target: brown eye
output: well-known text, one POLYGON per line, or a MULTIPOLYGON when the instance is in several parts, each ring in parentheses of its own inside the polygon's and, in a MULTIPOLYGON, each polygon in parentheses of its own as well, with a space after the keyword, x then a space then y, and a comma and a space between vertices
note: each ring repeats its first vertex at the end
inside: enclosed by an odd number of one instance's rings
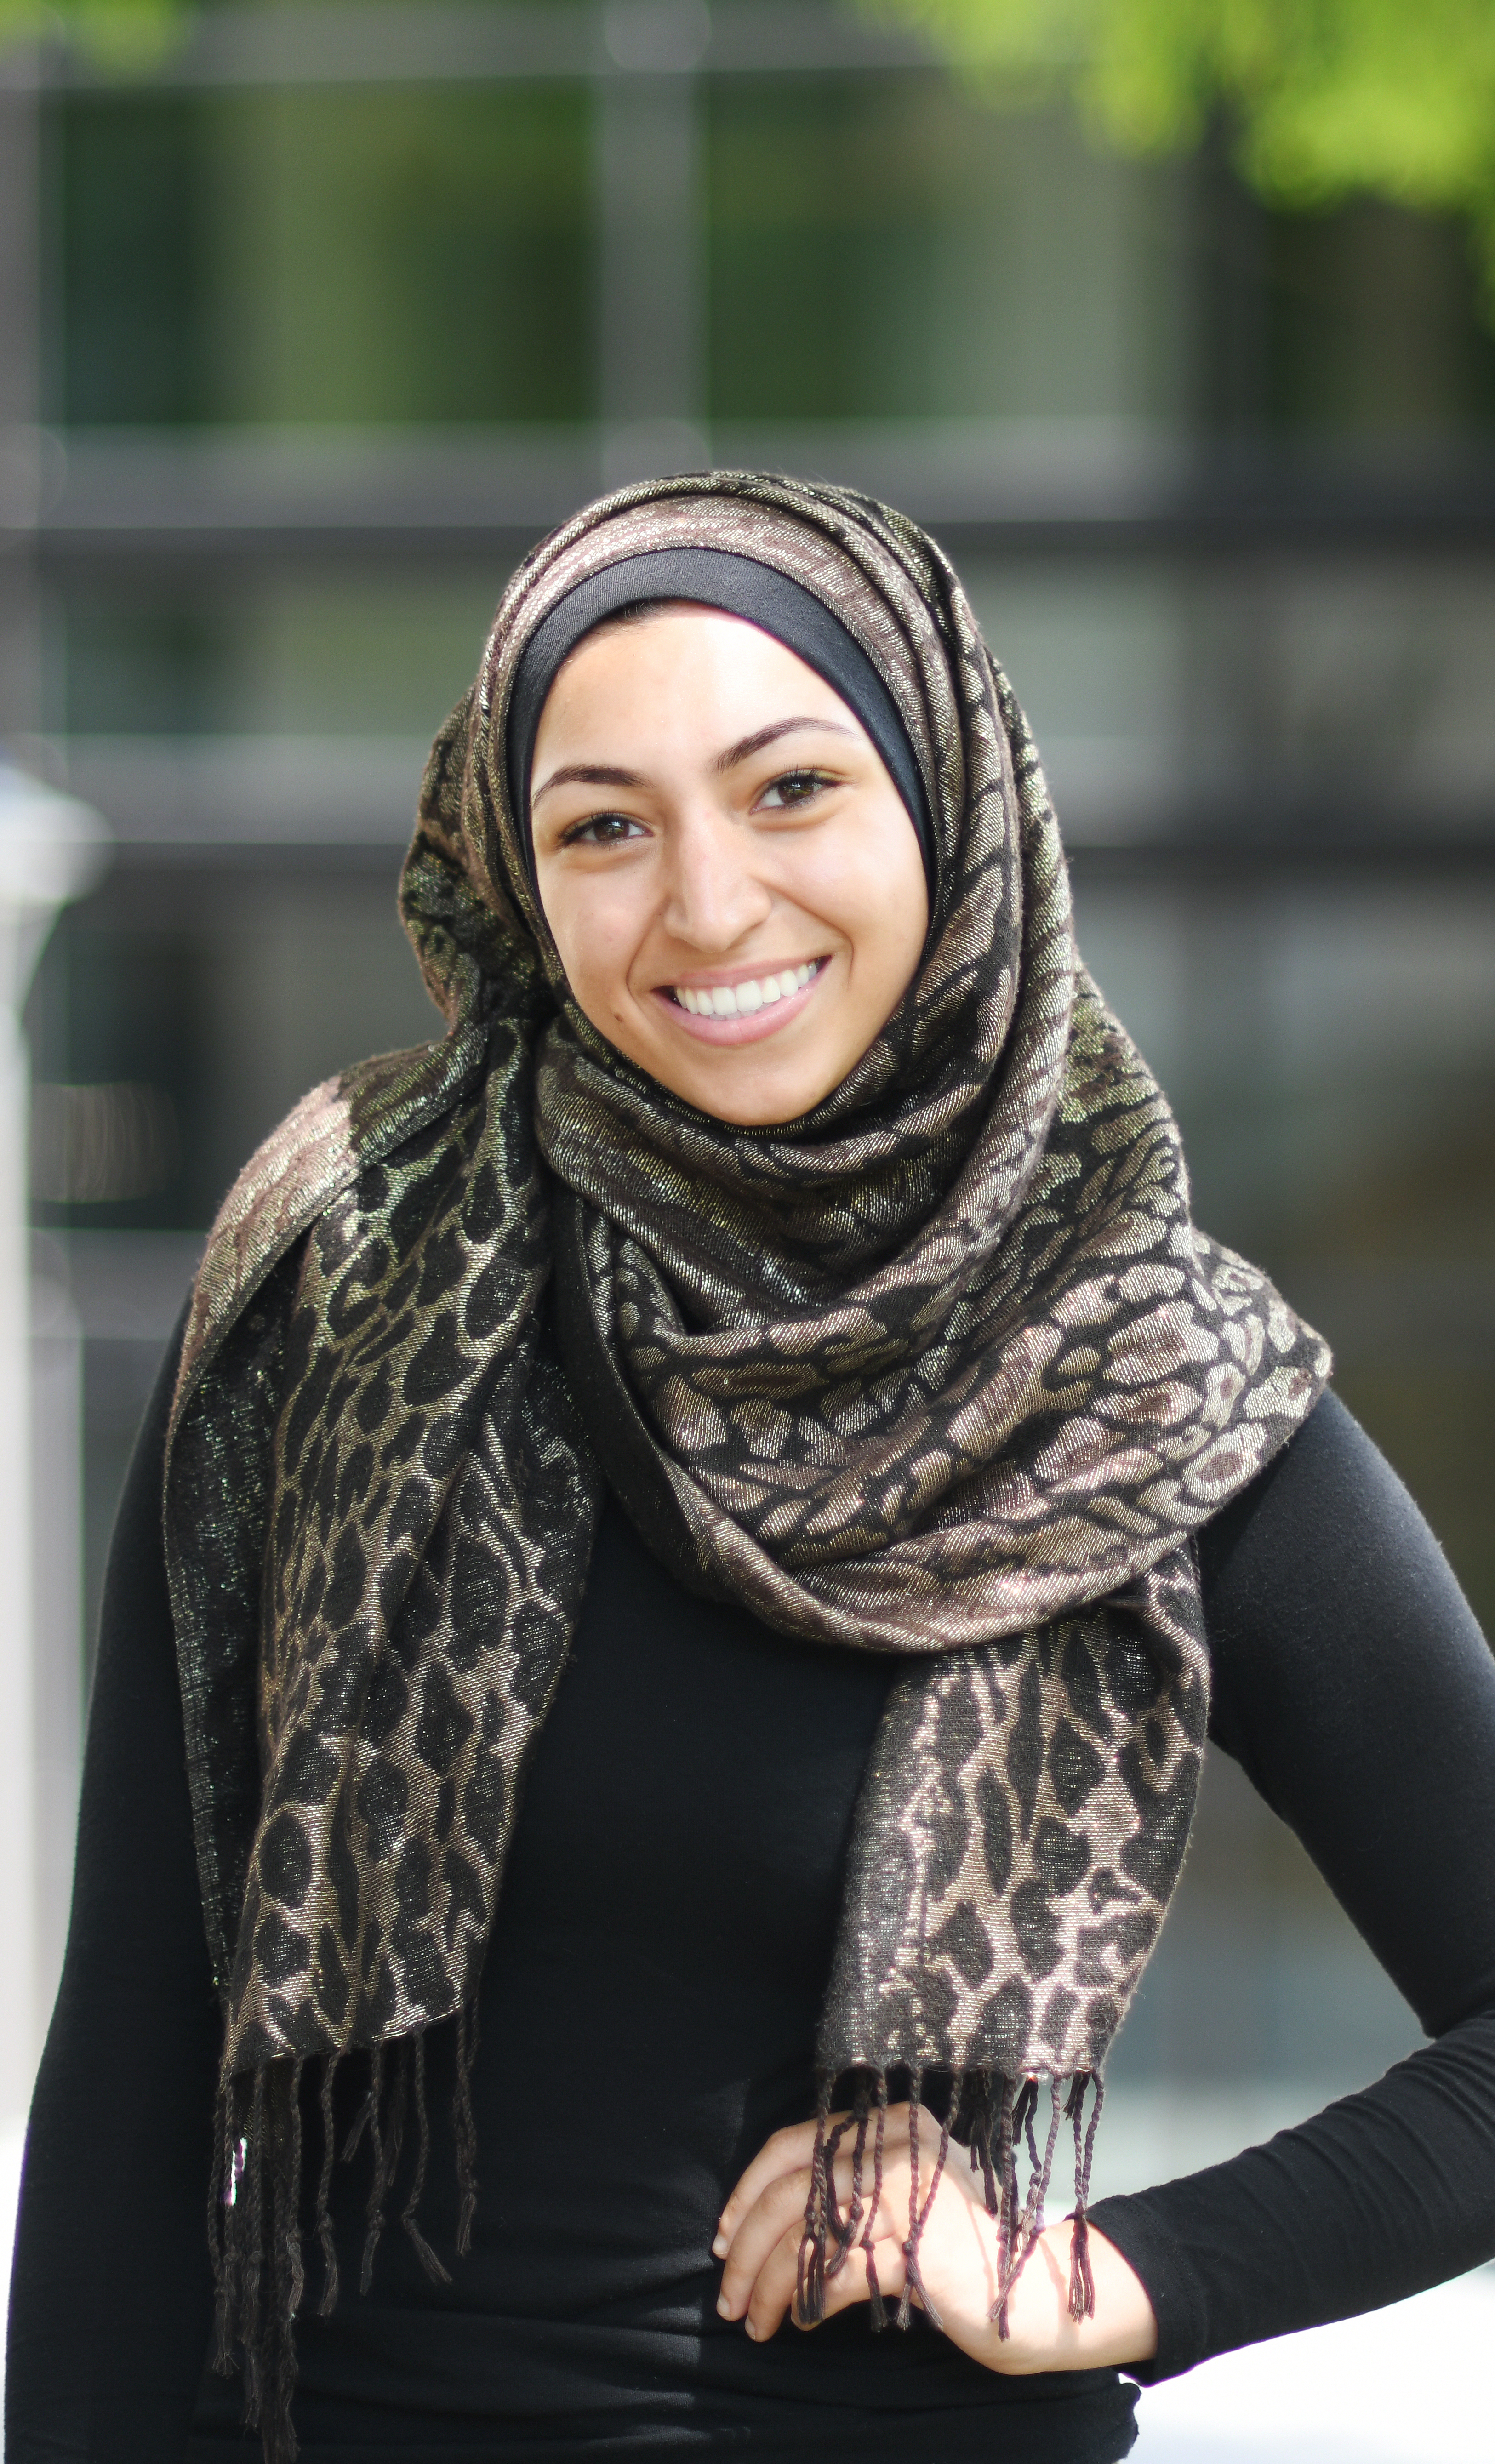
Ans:
POLYGON ((583 845, 604 847, 622 843, 631 834, 645 835, 641 826, 631 816, 614 813, 590 816, 564 833, 561 842, 562 846, 583 845))
POLYGON ((796 770, 782 775, 771 782, 758 800, 759 808, 774 809, 789 809, 806 803, 834 782, 825 774, 805 770, 796 770))

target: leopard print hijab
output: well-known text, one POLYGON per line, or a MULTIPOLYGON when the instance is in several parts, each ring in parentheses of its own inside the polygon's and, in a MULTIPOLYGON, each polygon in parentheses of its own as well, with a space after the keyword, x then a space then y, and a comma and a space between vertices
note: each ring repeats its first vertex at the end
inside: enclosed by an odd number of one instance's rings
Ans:
MULTIPOLYGON (((1208 1671, 1193 1534, 1302 1423, 1328 1375, 1328 1354, 1261 1274, 1194 1228, 1178 1135, 1162 1095, 1077 960, 1059 834, 1030 736, 947 560, 910 521, 841 490, 720 473, 631 488, 584 510, 529 557, 503 596, 476 683, 435 742, 403 882, 403 916, 448 1031, 430 1046, 360 1066, 313 1092, 247 1168, 214 1225, 190 1309, 169 1438, 165 1523, 204 1909, 226 2020, 217 2208, 222 2346, 242 2353, 269 2454, 290 2453, 290 2320, 301 2294, 298 2198, 303 2064, 318 2064, 328 2128, 334 2066, 365 2058, 375 2224, 391 2199, 433 2269, 415 2213, 425 2170, 424 2031, 453 2020, 465 2048, 525 1768, 566 1662, 605 1485, 683 1581, 819 1648, 882 1651, 902 1661, 862 1791, 816 2055, 824 2093, 847 2081, 858 2167, 887 2100, 937 2075, 944 2127, 971 2147, 1004 2233, 1004 2287, 1035 2238, 1064 2098, 1080 2154, 1085 2102, 1155 1938, 1184 1856, 1205 1737, 1208 1671), (617 1054, 573 1004, 532 886, 504 766, 506 715, 523 649, 563 596, 621 559, 685 546, 756 559, 828 605, 875 667, 918 759, 935 850, 931 933, 911 992, 849 1077, 804 1119, 745 1131, 694 1111, 617 1054), (419 2142, 397 2184, 401 2115, 413 2093, 419 2142), (1015 2149, 1026 2137, 1034 2175, 1020 2204, 1015 2149)), ((810 2315, 864 2220, 834 2204, 824 2130, 806 2228, 802 2302, 810 2315)), ((471 2108, 458 2085, 465 2237, 473 2200, 471 2108)), ((1073 2299, 1088 2299, 1082 2233, 1073 2299)))

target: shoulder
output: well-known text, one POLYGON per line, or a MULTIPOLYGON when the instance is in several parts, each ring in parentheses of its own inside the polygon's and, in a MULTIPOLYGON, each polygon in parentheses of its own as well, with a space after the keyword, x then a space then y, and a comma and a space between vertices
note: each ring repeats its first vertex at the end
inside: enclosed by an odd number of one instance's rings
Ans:
POLYGON ((1495 1751, 1495 1661, 1448 1559, 1406 1485, 1344 1405, 1329 1393, 1272 1463, 1198 1533, 1205 1620, 1214 1680, 1212 1732, 1259 1780, 1315 1742, 1315 1751, 1399 1751, 1413 1736, 1429 1741, 1455 1724, 1472 1725, 1495 1751))
POLYGON ((417 1133, 458 1099, 483 1060, 484 1036, 472 1025, 429 1044, 364 1061, 319 1084, 301 1100, 255 1152, 231 1189, 211 1228, 190 1297, 178 1371, 174 1419, 200 1373, 280 1259, 348 1184, 405 1139, 417 1133))
POLYGON ((1228 1619, 1269 1598, 1276 1617, 1292 1626, 1387 1582, 1432 1592, 1469 1615, 1446 1558, 1414 1498, 1378 1447, 1330 1389, 1321 1396, 1303 1424, 1264 1471, 1199 1531, 1199 1551, 1206 1590, 1228 1619))

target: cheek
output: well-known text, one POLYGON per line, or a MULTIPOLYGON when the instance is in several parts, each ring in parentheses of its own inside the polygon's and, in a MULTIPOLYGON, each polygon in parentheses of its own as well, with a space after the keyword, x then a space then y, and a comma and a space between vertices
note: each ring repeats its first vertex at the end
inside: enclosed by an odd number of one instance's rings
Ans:
POLYGON ((573 992, 585 1007, 589 1000, 607 1000, 622 994, 647 921, 638 899, 626 881, 593 878, 558 883, 543 902, 556 945, 573 992))
POLYGON ((900 805, 893 826, 849 827, 805 847, 793 890, 799 904, 835 930, 849 944, 855 974, 878 977, 913 970, 927 929, 927 891, 916 839, 900 805))

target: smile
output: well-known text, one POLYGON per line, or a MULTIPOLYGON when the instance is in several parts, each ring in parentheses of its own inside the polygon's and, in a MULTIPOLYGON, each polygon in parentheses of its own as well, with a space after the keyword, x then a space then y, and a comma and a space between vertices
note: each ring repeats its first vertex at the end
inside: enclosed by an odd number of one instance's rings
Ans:
POLYGON ((791 999, 813 980, 824 961, 818 960, 738 983, 702 987, 673 986, 673 999, 691 1014, 702 1017, 733 1018, 752 1016, 763 1008, 791 999))
POLYGON ((729 983, 660 986, 656 994, 677 1025, 696 1041, 718 1045, 755 1042, 777 1031, 800 1014, 812 998, 828 960, 822 957, 760 976, 729 983))

